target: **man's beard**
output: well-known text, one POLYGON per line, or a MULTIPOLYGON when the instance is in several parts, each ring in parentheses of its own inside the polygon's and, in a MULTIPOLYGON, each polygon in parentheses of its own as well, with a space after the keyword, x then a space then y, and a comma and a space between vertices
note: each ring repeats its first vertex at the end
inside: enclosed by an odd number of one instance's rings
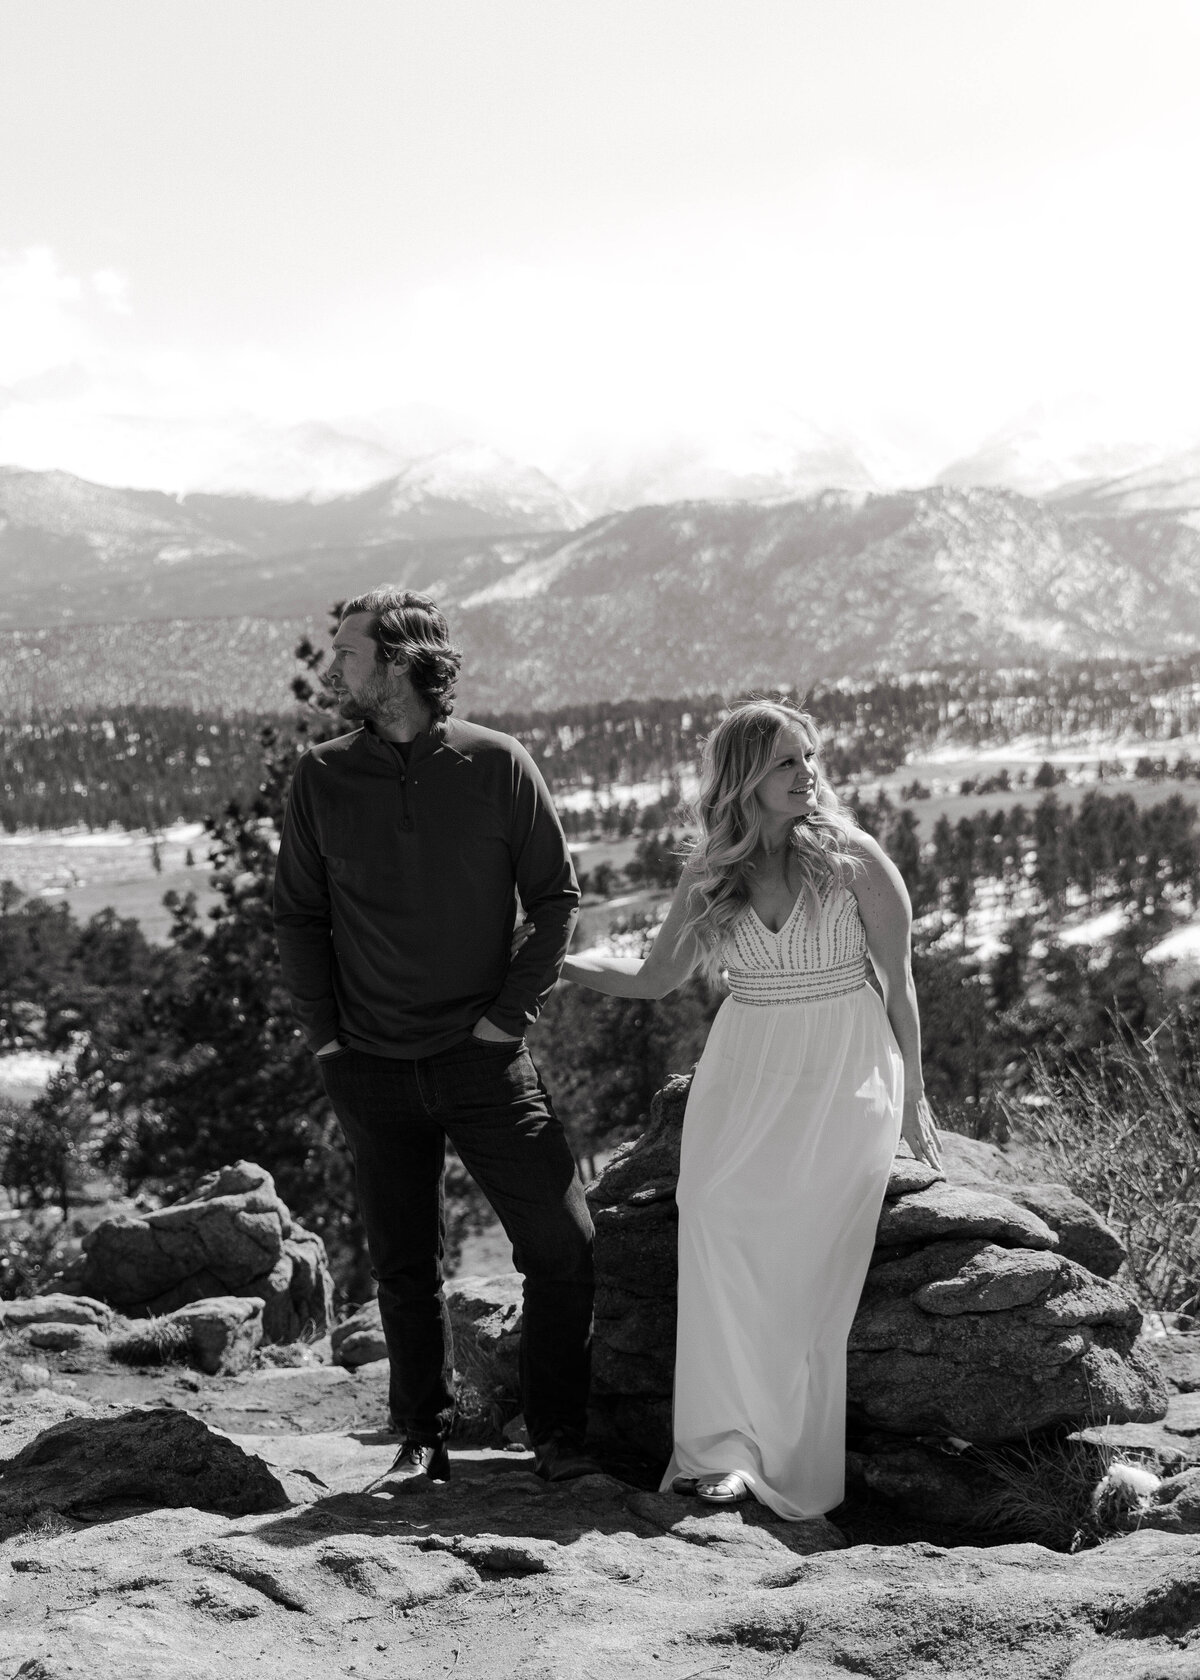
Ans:
POLYGON ((375 723, 392 721, 392 710, 387 703, 386 683, 382 680, 373 676, 361 694, 356 697, 348 690, 334 691, 334 705, 339 715, 347 721, 355 722, 371 721, 375 723))

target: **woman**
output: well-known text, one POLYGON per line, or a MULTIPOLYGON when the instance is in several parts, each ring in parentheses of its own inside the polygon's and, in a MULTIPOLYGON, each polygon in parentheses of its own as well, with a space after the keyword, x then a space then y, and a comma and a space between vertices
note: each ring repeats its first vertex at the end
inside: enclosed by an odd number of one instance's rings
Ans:
POLYGON ((911 906, 900 874, 875 841, 854 825, 821 773, 816 728, 806 712, 757 700, 737 708, 715 729, 706 746, 699 798, 700 838, 686 862, 667 917, 645 961, 583 953, 564 963, 563 977, 616 996, 662 998, 696 969, 727 976, 731 994, 719 1011, 692 1082, 684 1123, 679 1182, 679 1307, 674 1409, 674 1453, 662 1484, 717 1505, 754 1497, 787 1519, 804 1520, 834 1508, 843 1498, 846 1343, 873 1247, 876 1224, 898 1138, 905 1138, 916 1156, 938 1166, 938 1139, 922 1089, 919 1021, 910 964, 911 906), (884 1004, 865 980, 868 953, 881 983, 884 1004))

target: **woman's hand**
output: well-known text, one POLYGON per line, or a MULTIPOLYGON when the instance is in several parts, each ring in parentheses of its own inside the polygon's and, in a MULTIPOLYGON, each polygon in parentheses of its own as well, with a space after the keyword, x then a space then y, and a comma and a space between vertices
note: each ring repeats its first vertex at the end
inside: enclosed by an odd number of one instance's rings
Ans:
POLYGON ((927 1099, 923 1095, 918 1098, 905 1098, 902 1118, 901 1137, 909 1146, 915 1158, 925 1162, 939 1172, 943 1170, 938 1135, 927 1099))
POLYGON ((517 954, 534 931, 533 924, 528 921, 523 921, 514 928, 510 952, 510 961, 515 958, 517 954))

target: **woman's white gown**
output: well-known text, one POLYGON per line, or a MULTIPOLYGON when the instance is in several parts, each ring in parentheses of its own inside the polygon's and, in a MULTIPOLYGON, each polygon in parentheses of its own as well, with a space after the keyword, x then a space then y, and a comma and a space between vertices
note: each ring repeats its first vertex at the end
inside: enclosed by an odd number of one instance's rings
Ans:
POLYGON ((883 1005, 866 980, 866 940, 853 894, 830 877, 815 916, 803 891, 785 925, 774 935, 748 906, 732 930, 725 951, 731 994, 718 1013, 692 1083, 684 1122, 679 1183, 679 1271, 673 1455, 662 1485, 666 1490, 675 1476, 742 1475, 760 1501, 787 1519, 802 1519, 826 1512, 843 1499, 846 1344, 867 1269, 901 1120, 903 1067, 883 1005))

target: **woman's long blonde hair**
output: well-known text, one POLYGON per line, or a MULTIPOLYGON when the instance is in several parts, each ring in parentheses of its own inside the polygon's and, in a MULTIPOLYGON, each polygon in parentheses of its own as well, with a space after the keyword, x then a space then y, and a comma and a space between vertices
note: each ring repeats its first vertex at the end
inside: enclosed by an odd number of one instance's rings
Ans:
MULTIPOLYGON (((781 703, 753 700, 734 708, 705 741, 700 787, 692 809, 702 832, 686 861, 683 875, 688 882, 687 919, 681 938, 691 935, 701 968, 713 979, 720 975, 722 945, 749 900, 749 871, 762 837, 762 813, 754 791, 771 766, 781 729, 797 725, 817 752, 821 743, 814 720, 806 711, 781 703)), ((849 844, 857 825, 828 782, 818 757, 815 763, 817 810, 797 820, 790 835, 788 866, 798 876, 812 913, 818 913, 820 892, 831 876, 843 881, 861 865, 849 844)))

